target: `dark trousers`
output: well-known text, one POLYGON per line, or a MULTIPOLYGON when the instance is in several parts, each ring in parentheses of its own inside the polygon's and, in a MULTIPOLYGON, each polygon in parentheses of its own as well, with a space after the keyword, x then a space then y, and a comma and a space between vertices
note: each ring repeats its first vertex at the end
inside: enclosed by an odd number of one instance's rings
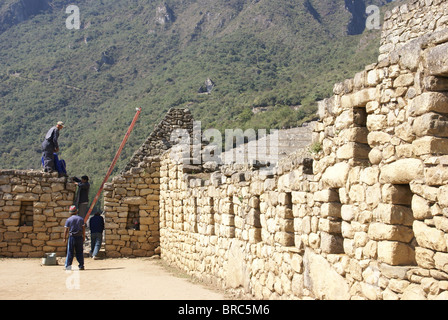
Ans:
POLYGON ((71 267, 73 260, 75 256, 79 264, 79 268, 83 268, 84 266, 83 244, 83 237, 81 236, 69 236, 68 241, 67 251, 67 255, 65 263, 65 268, 71 267))
POLYGON ((54 151, 54 145, 45 140, 42 145, 42 150, 43 164, 45 171, 55 171, 54 151))

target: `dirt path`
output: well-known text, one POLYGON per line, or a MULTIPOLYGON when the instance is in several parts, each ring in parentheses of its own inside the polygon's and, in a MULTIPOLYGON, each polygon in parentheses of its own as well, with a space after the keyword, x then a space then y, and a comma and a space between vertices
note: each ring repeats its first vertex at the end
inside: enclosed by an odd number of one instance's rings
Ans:
MULTIPOLYGON (((147 258, 133 259, 115 259, 93 260, 86 258, 86 270, 80 271, 75 267, 73 271, 65 271, 63 265, 51 266, 41 266, 41 259, 2 259, 0 261, 0 300, 20 299, 27 300, 64 300, 68 299, 77 300, 81 299, 96 300, 213 300, 223 300, 227 298, 223 293, 192 282, 186 277, 178 273, 174 273, 163 265, 161 261, 147 258)), ((74 266, 78 266, 75 258, 74 266)))

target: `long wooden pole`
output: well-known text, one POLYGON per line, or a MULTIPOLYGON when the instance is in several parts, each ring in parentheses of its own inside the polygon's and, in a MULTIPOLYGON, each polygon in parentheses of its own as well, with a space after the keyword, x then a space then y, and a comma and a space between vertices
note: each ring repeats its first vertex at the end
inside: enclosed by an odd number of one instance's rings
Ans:
POLYGON ((136 108, 137 111, 131 124, 128 129, 122 142, 113 160, 99 189, 93 201, 92 202, 88 212, 85 217, 84 222, 87 223, 88 219, 102 192, 105 184, 109 178, 124 147, 133 129, 142 110, 142 108, 136 108))

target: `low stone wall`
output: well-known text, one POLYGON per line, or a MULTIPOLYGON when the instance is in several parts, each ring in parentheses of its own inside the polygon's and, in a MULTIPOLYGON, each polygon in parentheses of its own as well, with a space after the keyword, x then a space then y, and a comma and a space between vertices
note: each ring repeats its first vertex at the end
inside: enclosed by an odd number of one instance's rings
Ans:
POLYGON ((73 202, 76 189, 76 185, 70 182, 65 178, 58 178, 57 174, 52 174, 33 171, 9 170, 0 170, 0 256, 17 258, 30 257, 44 257, 45 253, 56 253, 61 256, 65 255, 65 245, 63 240, 65 220, 70 216, 69 209, 73 202))

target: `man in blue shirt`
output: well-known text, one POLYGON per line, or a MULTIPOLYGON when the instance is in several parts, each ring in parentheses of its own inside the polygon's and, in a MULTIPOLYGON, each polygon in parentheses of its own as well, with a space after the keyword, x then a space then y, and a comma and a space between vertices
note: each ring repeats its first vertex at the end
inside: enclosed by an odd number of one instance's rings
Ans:
POLYGON ((42 155, 44 168, 44 172, 52 172, 56 171, 54 159, 54 153, 59 151, 58 139, 59 137, 59 132, 64 126, 64 122, 58 122, 56 126, 53 127, 48 131, 42 144, 42 155))
POLYGON ((65 265, 65 270, 71 270, 71 266, 75 255, 77 260, 79 264, 79 270, 84 270, 83 244, 85 240, 85 225, 83 219, 77 215, 77 211, 76 206, 71 206, 69 211, 71 215, 66 221, 65 225, 64 240, 66 244, 68 239, 67 254, 65 265))
POLYGON ((98 212, 97 212, 90 218, 89 223, 91 235, 91 248, 90 255, 91 253, 93 259, 95 260, 97 259, 97 255, 101 247, 102 243, 102 239, 104 228, 104 220, 100 213, 98 212))

